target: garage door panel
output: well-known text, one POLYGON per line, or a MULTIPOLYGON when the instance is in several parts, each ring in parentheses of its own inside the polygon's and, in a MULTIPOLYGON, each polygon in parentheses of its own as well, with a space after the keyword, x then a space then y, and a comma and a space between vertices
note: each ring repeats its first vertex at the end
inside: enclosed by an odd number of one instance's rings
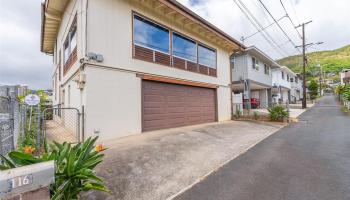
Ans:
POLYGON ((142 114, 143 124, 143 131, 147 131, 188 125, 192 125, 201 123, 214 122, 216 119, 215 90, 213 89, 172 84, 150 81, 143 81, 142 84, 143 93, 142 104, 143 110, 142 114))

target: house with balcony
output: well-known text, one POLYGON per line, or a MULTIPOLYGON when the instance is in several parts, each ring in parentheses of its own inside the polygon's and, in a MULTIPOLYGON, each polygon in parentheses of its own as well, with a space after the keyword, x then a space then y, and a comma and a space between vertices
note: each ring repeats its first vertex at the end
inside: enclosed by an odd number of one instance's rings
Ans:
POLYGON ((284 103, 291 102, 291 91, 292 87, 291 80, 290 78, 296 76, 296 74, 287 67, 285 66, 281 66, 283 67, 277 68, 272 70, 272 86, 273 84, 272 91, 272 98, 274 103, 284 103))
POLYGON ((233 59, 232 70, 232 90, 235 94, 239 93, 243 93, 243 103, 245 108, 268 108, 272 101, 272 95, 271 91, 272 87, 272 70, 276 70, 281 66, 277 63, 267 55, 256 47, 253 46, 246 48, 246 50, 235 55, 233 59))
POLYGON ((341 85, 349 85, 350 83, 350 69, 345 69, 340 72, 340 77, 341 85))
MULTIPOLYGON (((53 91, 53 103, 62 107, 72 107, 84 112, 84 128, 85 137, 97 135, 104 139, 120 137, 155 130, 210 122, 230 120, 232 115, 231 106, 231 76, 230 59, 233 52, 244 51, 245 46, 190 10, 174 0, 150 0, 146 1, 132 0, 47 0, 42 5, 41 51, 53 57, 53 69, 52 73, 53 91)), ((64 118, 64 114, 58 114, 55 118, 64 118)), ((266 62, 270 67, 274 63, 266 62)))

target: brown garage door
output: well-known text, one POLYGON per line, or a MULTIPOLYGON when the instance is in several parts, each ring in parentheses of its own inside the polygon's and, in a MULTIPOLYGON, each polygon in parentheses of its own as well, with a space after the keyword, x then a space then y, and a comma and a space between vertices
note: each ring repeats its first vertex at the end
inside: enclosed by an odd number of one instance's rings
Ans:
POLYGON ((142 88, 142 106, 143 111, 142 115, 143 127, 143 131, 147 131, 175 127, 212 122, 216 121, 215 89, 189 86, 150 81, 143 81, 142 88))

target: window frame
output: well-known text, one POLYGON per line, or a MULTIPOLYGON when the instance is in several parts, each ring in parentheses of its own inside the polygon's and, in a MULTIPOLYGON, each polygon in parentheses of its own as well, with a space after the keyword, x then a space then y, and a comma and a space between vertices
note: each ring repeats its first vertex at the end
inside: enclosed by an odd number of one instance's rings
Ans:
POLYGON ((171 29, 159 23, 155 22, 155 21, 141 15, 135 12, 133 12, 132 17, 132 44, 135 45, 145 48, 150 49, 150 50, 162 53, 169 55, 171 55, 172 49, 172 43, 171 39, 172 39, 171 29), (135 43, 135 23, 135 16, 136 16, 151 23, 156 25, 157 26, 162 27, 162 28, 167 30, 168 32, 168 36, 169 48, 168 52, 161 51, 150 47, 148 47, 144 45, 135 43))
MULTIPOLYGON (((135 46, 137 46, 148 49, 152 51, 162 53, 170 56, 170 59, 173 60, 173 58, 178 58, 183 60, 186 61, 194 63, 197 65, 197 68, 201 65, 210 69, 215 70, 215 74, 216 74, 217 70, 217 49, 207 45, 180 32, 175 29, 171 28, 156 21, 133 10, 132 11, 131 18, 132 26, 131 24, 132 42, 131 41, 132 49, 132 56, 134 59, 138 59, 142 60, 146 62, 150 62, 155 63, 154 61, 145 60, 141 58, 136 58, 135 55, 135 46), (169 54, 166 53, 143 45, 137 44, 135 43, 134 28, 134 22, 135 16, 137 16, 143 19, 163 28, 169 31, 169 54), (172 54, 173 48, 173 44, 172 42, 173 38, 173 33, 175 33, 196 43, 197 61, 195 62, 192 61, 172 54), (199 61, 199 54, 198 56, 199 49, 199 45, 203 46, 203 47, 213 51, 214 53, 215 51, 215 68, 200 64, 199 61)), ((193 71, 186 69, 182 69, 191 72, 202 74, 200 71, 193 71)), ((171 61, 170 65, 165 65, 169 67, 174 67, 172 61, 171 61)), ((214 76, 209 74, 203 74, 209 76, 210 76, 214 76)), ((217 75, 214 75, 215 78, 217 75)))
POLYGON ((199 51, 198 46, 199 46, 198 42, 188 37, 183 35, 184 34, 179 33, 176 31, 171 31, 171 42, 170 40, 171 44, 170 50, 171 52, 171 56, 178 58, 183 59, 187 61, 197 63, 199 64, 199 58, 198 53, 199 51), (173 46, 174 48, 174 41, 173 43, 174 36, 173 34, 179 35, 179 36, 184 38, 185 39, 192 41, 195 45, 196 49, 196 59, 195 61, 189 60, 189 59, 174 55, 173 46))
POLYGON ((252 63, 251 67, 252 65, 252 69, 256 70, 256 58, 252 56, 251 59, 252 63))
POLYGON ((197 47, 197 55, 198 53, 197 58, 198 62, 196 63, 199 65, 205 66, 211 69, 216 69, 217 71, 217 53, 216 49, 210 47, 202 43, 198 42, 197 47), (202 64, 199 62, 199 46, 201 46, 210 50, 214 51, 215 55, 215 68, 202 64))
POLYGON ((285 75, 283 71, 281 71, 282 79, 285 80, 285 75))
POLYGON ((264 72, 266 75, 270 75, 270 67, 268 65, 264 63, 264 72))
POLYGON ((70 26, 69 30, 65 38, 63 45, 63 61, 64 65, 66 65, 72 55, 75 48, 77 48, 77 17, 75 16, 73 20, 71 25, 70 26), (72 50, 71 43, 73 36, 73 32, 75 35, 75 44, 76 44, 74 48, 72 50), (68 53, 66 56, 66 45, 67 44, 68 53))

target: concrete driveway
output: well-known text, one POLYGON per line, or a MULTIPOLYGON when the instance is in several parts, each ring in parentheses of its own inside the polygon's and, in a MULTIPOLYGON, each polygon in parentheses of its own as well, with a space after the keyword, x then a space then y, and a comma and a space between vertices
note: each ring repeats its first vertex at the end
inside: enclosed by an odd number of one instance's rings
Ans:
POLYGON ((282 127, 284 124, 272 123, 268 123, 236 121, 230 121, 230 122, 216 123, 150 132, 120 139, 106 143, 108 149, 104 161, 97 170, 99 175, 103 177, 105 181, 112 193, 108 194, 97 192, 91 192, 85 195, 84 199, 116 199, 131 200, 144 199, 151 200, 166 199, 190 187, 226 163, 244 152, 282 127))

